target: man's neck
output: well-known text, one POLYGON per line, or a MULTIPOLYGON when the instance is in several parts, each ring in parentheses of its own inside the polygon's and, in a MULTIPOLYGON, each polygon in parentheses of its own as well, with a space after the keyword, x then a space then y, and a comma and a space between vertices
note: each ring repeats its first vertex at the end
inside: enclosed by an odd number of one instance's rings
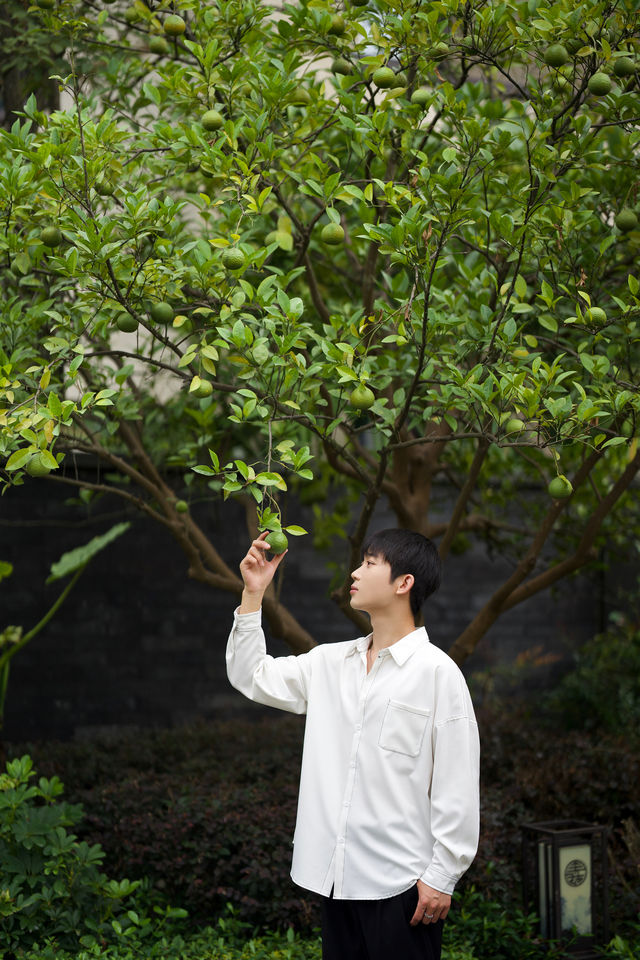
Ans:
POLYGON ((410 611, 403 608, 400 612, 396 610, 381 612, 371 615, 372 635, 372 649, 376 652, 392 645, 416 629, 414 619, 410 611))

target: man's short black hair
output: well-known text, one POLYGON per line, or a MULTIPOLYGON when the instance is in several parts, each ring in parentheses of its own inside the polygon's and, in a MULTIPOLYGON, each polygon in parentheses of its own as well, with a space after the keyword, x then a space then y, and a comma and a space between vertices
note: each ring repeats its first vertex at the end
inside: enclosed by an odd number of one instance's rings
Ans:
POLYGON ((439 588, 441 579, 441 560, 436 546, 430 539, 416 532, 404 529, 390 528, 368 535, 362 547, 363 557, 368 555, 381 558, 391 566, 391 580, 406 574, 414 575, 414 584, 410 593, 410 602, 412 614, 416 620, 426 599, 439 588))

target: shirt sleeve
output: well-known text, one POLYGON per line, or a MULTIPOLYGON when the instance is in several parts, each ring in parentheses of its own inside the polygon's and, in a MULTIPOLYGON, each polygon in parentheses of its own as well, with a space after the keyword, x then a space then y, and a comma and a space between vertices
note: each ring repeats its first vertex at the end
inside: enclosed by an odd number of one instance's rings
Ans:
POLYGON ((421 877, 422 882, 443 893, 451 894, 457 882, 470 865, 477 850, 479 835, 479 737, 470 697, 463 677, 460 673, 443 699, 448 700, 448 715, 435 723, 433 738, 434 757, 430 796, 431 802, 431 831, 434 838, 433 859, 421 877))
POLYGON ((311 652, 294 656, 274 658, 266 653, 265 637, 261 624, 261 612, 240 614, 236 611, 226 650, 227 675, 232 686, 253 701, 297 714, 306 713, 311 670, 311 652))

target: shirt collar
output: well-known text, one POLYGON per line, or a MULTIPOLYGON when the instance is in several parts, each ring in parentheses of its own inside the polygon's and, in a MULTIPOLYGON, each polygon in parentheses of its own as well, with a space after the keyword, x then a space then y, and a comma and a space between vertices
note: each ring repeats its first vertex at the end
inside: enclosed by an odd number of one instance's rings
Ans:
MULTIPOLYGON (((405 636, 390 646, 385 648, 394 659, 397 664, 401 666, 411 657, 419 645, 425 642, 429 642, 429 638, 425 627, 420 627, 405 636)), ((365 653, 371 641, 372 634, 354 640, 347 650, 346 656, 350 656, 356 653, 365 653)))

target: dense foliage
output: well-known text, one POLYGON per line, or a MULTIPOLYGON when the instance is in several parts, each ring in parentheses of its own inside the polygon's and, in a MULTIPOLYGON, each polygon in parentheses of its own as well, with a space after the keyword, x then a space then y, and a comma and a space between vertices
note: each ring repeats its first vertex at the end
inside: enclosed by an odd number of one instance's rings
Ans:
MULTIPOLYGON (((106 865, 111 875, 148 876, 171 904, 187 908, 192 919, 202 924, 223 913, 226 901, 234 905, 239 918, 254 924, 310 930, 320 922, 315 898, 294 886, 288 876, 302 733, 300 719, 284 716, 256 722, 231 721, 81 744, 29 745, 41 768, 64 779, 74 800, 81 801, 86 813, 83 834, 90 843, 101 843, 107 855, 106 865)), ((566 734, 505 705, 498 714, 479 713, 483 746, 481 843, 477 859, 459 889, 463 900, 473 886, 482 899, 513 916, 521 906, 521 824, 540 820, 574 818, 610 826, 611 904, 614 931, 622 932, 637 916, 638 853, 637 784, 640 778, 639 751, 624 738, 580 732, 566 734)))
MULTIPOLYGON (((82 488, 83 503, 111 490, 167 527, 186 553, 190 574, 218 589, 239 590, 239 582, 188 511, 191 499, 232 496, 246 499, 250 528, 281 523, 287 490, 295 487, 316 505, 319 541, 352 533, 342 574, 352 567, 378 501, 387 497, 399 523, 438 538, 443 558, 466 536, 483 537, 513 560, 513 571, 471 619, 451 652, 461 662, 499 615, 592 560, 598 541, 636 523, 636 503, 625 495, 638 472, 638 246, 637 207, 639 11, 633 1, 519 0, 480 3, 373 0, 365 4, 304 0, 279 6, 257 0, 51 0, 37 16, 64 53, 59 72, 64 108, 47 114, 30 98, 22 120, 0 134, 0 450, 4 485, 42 476, 82 488), (354 517, 326 506, 328 494, 338 487, 358 502, 354 517), (433 479, 444 474, 452 485, 448 503, 434 503, 433 479), (93 478, 75 472, 81 458, 96 467, 93 478), (183 472, 179 484, 168 478, 167 466, 183 472)), ((264 605, 273 626, 297 651, 313 641, 274 593, 264 605)), ((350 616, 347 591, 339 587, 335 597, 350 616)))
MULTIPOLYGON (((0 942, 3 950, 13 951, 50 941, 59 947, 76 948, 81 944, 88 946, 110 942, 126 942, 133 935, 142 937, 152 926, 134 896, 142 885, 140 880, 111 880, 101 870, 104 854, 99 845, 80 841, 68 828, 76 826, 81 818, 80 807, 59 801, 64 787, 56 776, 49 780, 41 776, 37 784, 30 782, 35 775, 30 757, 26 755, 8 763, 6 770, 0 777, 0 857, 2 864, 2 885, 0 891, 0 942)), ((166 920, 184 916, 184 910, 159 910, 166 920)))

